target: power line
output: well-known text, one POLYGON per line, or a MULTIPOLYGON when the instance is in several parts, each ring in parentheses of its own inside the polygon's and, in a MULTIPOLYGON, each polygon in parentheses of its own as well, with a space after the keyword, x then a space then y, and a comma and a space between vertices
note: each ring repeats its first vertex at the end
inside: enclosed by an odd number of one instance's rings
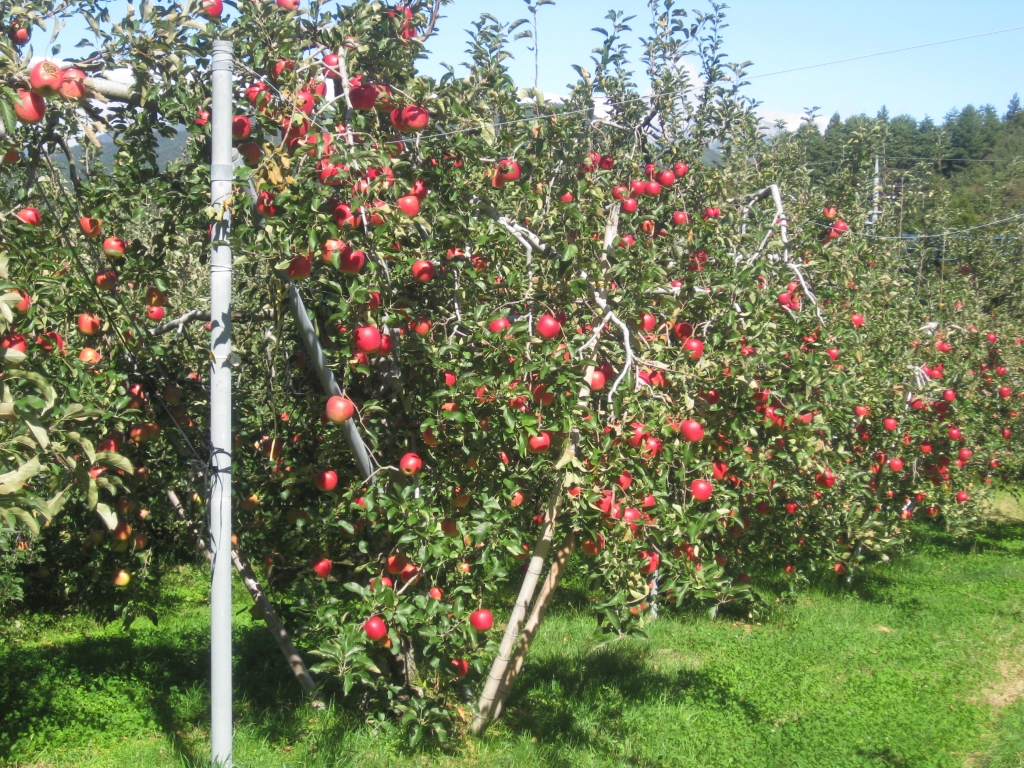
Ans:
MULTIPOLYGON (((1010 27, 1004 30, 995 30, 978 34, 942 40, 883 51, 838 59, 834 61, 824 61, 807 66, 750 76, 745 79, 752 80, 808 70, 812 70, 822 67, 829 67, 850 61, 855 61, 876 56, 883 56, 895 53, 968 40, 1024 30, 1024 25, 1017 27, 1010 27)), ((541 115, 487 124, 495 128, 538 120, 542 120, 548 117, 564 117, 570 115, 580 115, 591 112, 596 108, 596 104, 585 109, 554 112, 551 116, 541 115)), ((679 91, 670 90, 657 93, 652 93, 648 96, 635 96, 615 101, 608 101, 603 104, 604 108, 608 108, 636 102, 674 94, 679 91)), ((483 126, 470 126, 472 127, 417 136, 415 140, 420 141, 433 138, 444 138, 448 136, 455 136, 473 131, 482 130, 483 126)), ((243 67, 252 75, 265 83, 263 76, 248 67, 243 67)), ((382 143, 393 144, 402 143, 405 139, 396 139, 382 143)), ((272 84, 266 83, 282 98, 287 101, 281 93, 272 84)), ((935 160, 932 158, 920 158, 920 160, 935 160)), ((317 125, 315 121, 309 120, 313 125, 317 125)), ((904 160, 911 160, 914 158, 900 158, 904 160)), ((990 162, 988 161, 967 161, 971 162, 990 162)))
POLYGON ((912 50, 940 45, 1015 31, 1024 29, 1024 25, 1015 27, 998 30, 955 38, 921 44, 895 49, 857 56, 826 62, 798 67, 751 76, 747 79, 755 79, 806 70, 843 63, 887 55, 912 50))
MULTIPOLYGON (((920 157, 904 156, 882 155, 882 160, 908 160, 929 162, 952 163, 956 162, 973 163, 1016 163, 1021 162, 1024 158, 1021 157, 986 159, 946 158, 934 157, 920 157)), ((833 165, 846 162, 855 162, 855 159, 844 159, 825 160, 803 164, 808 166, 833 165)), ((871 162, 867 159, 863 159, 862 162, 871 162)))
MULTIPOLYGON (((857 56, 849 58, 750 76, 747 80, 755 79, 811 69, 917 49, 1010 32, 1024 29, 1023 25, 1015 27, 956 38, 932 42, 896 49, 857 56)), ((679 91, 670 90, 659 93, 653 93, 648 96, 637 96, 613 102, 605 102, 604 107, 614 107, 679 93, 679 91)), ((453 136, 474 131, 481 130, 483 126, 474 126, 466 128, 418 136, 414 139, 419 141, 453 136)), ((488 124, 494 128, 543 119, 548 115, 535 115, 533 116, 488 124)), ((553 112, 549 117, 560 117, 591 112, 596 106, 586 108, 553 112)), ((266 82, 264 76, 248 67, 244 67, 252 75, 266 82)), ((382 143, 391 144, 399 144, 405 141, 400 139, 382 143)), ((279 91, 278 96, 283 98, 279 91)))

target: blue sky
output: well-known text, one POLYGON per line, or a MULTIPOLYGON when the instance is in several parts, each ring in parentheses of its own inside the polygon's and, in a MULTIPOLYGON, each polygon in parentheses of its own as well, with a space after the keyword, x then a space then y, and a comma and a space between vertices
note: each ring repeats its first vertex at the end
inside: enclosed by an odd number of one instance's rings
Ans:
MULTIPOLYGON (((977 0, 969 5, 957 0, 731 0, 724 38, 729 61, 753 61, 752 75, 902 47, 1024 25, 1024 3, 1019 0, 977 0)), ((874 114, 884 103, 891 113, 940 118, 954 107, 992 103, 1001 113, 1015 91, 1024 95, 1024 69, 1021 65, 1024 30, 801 72, 753 80, 748 93, 763 103, 763 114, 798 119, 805 107, 819 106, 826 117, 837 111, 843 116, 863 112, 874 114)), ((645 0, 556 0, 556 5, 540 8, 540 87, 548 93, 565 93, 565 85, 576 78, 570 64, 586 64, 599 37, 589 29, 601 25, 609 7, 637 17, 631 24, 637 37, 646 33, 650 17, 645 0)), ((484 10, 504 21, 527 17, 524 0, 458 0, 448 8, 430 62, 465 62, 465 30, 484 10)), ((516 61, 510 66, 517 82, 533 85, 533 61, 525 40, 516 43, 516 61)), ((707 7, 691 0, 679 7, 707 7)), ((428 65, 425 70, 433 74, 442 71, 428 65)))
MULTIPOLYGON (((761 111, 768 118, 798 119, 805 107, 818 106, 825 118, 838 111, 843 117, 862 112, 874 115, 884 103, 891 113, 940 118, 954 107, 992 103, 1001 113, 1015 91, 1024 95, 1024 69, 1021 65, 1024 30, 789 74, 752 80, 748 93, 763 103, 761 111)), ((725 42, 729 61, 752 60, 752 75, 1016 26, 1024 26, 1024 3, 1019 0, 977 0, 969 4, 945 0, 733 0, 729 5, 725 42)), ((590 29, 603 24, 608 9, 614 7, 637 17, 632 23, 634 38, 646 33, 650 16, 645 0, 557 0, 555 5, 540 8, 540 87, 547 93, 561 94, 575 77, 572 63, 589 64, 590 52, 599 39, 590 29)), ((466 28, 485 11, 506 22, 527 16, 524 0, 458 0, 446 9, 423 72, 440 77, 442 61, 456 65, 466 60, 466 28)), ((514 79, 525 86, 533 84, 533 54, 527 50, 528 40, 514 43, 515 60, 510 63, 514 79)), ((60 38, 71 45, 79 39, 85 25, 72 23, 60 38)), ((706 7, 696 0, 691 0, 680 7, 706 7)), ((63 54, 74 55, 67 44, 63 54)))

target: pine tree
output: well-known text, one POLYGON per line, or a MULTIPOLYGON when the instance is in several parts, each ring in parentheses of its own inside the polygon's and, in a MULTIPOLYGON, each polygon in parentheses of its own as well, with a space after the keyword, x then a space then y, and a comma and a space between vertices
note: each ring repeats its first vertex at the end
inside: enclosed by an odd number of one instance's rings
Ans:
POLYGON ((1017 93, 1015 93, 1009 103, 1006 114, 1003 119, 1006 124, 1015 125, 1019 125, 1024 124, 1024 109, 1022 109, 1020 100, 1017 93))

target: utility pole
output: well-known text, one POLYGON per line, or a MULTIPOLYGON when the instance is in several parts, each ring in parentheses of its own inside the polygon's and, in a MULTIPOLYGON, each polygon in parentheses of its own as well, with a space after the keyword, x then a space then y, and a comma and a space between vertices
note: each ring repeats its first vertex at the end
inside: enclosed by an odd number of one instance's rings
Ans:
POLYGON ((232 443, 231 336, 232 252, 226 242, 229 236, 230 218, 226 205, 231 196, 234 173, 232 158, 232 93, 233 47, 231 42, 219 40, 213 43, 212 61, 211 156, 211 201, 219 214, 213 225, 210 261, 211 318, 210 425, 211 459, 209 528, 211 539, 211 722, 212 764, 217 768, 231 768, 233 736, 232 709, 232 619, 231 596, 232 549, 231 540, 232 443))

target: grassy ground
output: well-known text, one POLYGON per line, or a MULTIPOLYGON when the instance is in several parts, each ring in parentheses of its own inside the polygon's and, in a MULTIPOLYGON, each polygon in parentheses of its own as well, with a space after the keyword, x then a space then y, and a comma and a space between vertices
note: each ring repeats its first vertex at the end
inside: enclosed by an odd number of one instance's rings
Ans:
MULTIPOLYGON (((237 765, 242 767, 431 765, 438 766, 719 766, 815 768, 869 766, 1007 768, 1024 766, 1024 523, 1014 504, 1005 500, 1001 518, 971 542, 954 542, 937 535, 920 541, 912 556, 870 570, 851 592, 820 586, 780 604, 763 624, 751 625, 693 616, 657 621, 649 642, 627 640, 599 649, 591 618, 576 609, 586 598, 569 591, 562 605, 550 615, 511 700, 508 715, 481 741, 461 740, 446 752, 404 751, 400 734, 385 727, 374 729, 339 711, 314 711, 303 704, 266 632, 241 611, 237 619, 237 765)), ((129 634, 84 618, 26 617, 0 628, 0 763, 33 767, 207 765, 207 611, 204 587, 196 572, 183 571, 170 583, 158 628, 140 619, 129 634)))

